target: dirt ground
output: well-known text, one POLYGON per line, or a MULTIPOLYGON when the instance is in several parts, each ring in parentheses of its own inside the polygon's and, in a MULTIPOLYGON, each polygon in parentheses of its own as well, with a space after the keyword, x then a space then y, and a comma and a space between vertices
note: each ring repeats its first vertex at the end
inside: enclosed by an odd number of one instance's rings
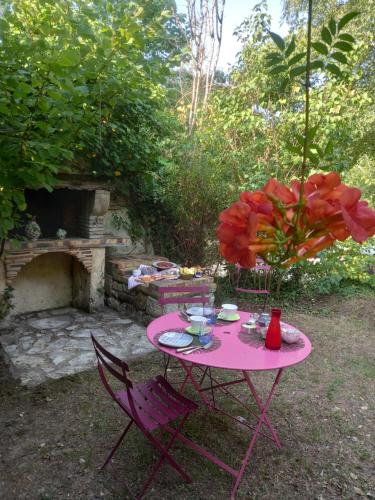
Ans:
MULTIPOLYGON (((270 416, 279 432, 283 447, 280 452, 267 440, 260 437, 236 498, 251 499, 294 499, 375 498, 375 475, 374 464, 375 342, 374 299, 368 296, 348 299, 332 297, 318 304, 314 311, 289 310, 284 317, 301 328, 311 339, 314 349, 312 355, 302 364, 286 371, 270 410, 270 416)), ((127 421, 101 387, 96 370, 43 385, 32 390, 23 388, 12 381, 6 367, 0 363, 0 498, 5 500, 22 499, 34 500, 61 499, 119 499, 132 498, 125 485, 125 478, 133 493, 137 492, 145 476, 145 471, 154 461, 155 453, 136 429, 130 431, 129 438, 116 455, 113 466, 99 475, 98 468, 127 421)), ((155 499, 228 499, 233 478, 177 443, 173 454, 188 470, 194 481, 192 485, 184 484, 170 467, 164 464, 146 498, 155 499)), ((245 452, 249 438, 246 428, 218 415, 199 410, 186 424, 185 433, 208 448, 233 466, 239 466, 238 456, 245 452)), ((131 364, 133 378, 138 381, 161 371, 161 356, 156 352, 131 364)), ((256 386, 264 393, 271 383, 270 374, 256 374, 256 386)), ((236 415, 247 416, 242 409, 234 407, 232 402, 226 402, 224 406, 236 415)))

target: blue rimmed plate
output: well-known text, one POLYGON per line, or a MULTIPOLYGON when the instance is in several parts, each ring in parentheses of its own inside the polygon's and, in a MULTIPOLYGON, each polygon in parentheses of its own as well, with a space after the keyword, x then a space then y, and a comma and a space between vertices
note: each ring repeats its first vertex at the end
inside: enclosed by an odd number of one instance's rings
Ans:
POLYGON ((159 337, 158 342, 162 345, 169 347, 186 347, 191 344, 193 340, 192 336, 185 333, 170 331, 172 332, 166 332, 159 337))

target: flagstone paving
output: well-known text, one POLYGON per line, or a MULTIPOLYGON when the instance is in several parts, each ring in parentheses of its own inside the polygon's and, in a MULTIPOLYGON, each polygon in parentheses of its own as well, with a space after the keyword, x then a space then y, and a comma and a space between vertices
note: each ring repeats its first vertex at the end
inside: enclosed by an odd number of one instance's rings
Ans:
POLYGON ((95 356, 91 340, 91 333, 107 348, 114 354, 123 359, 130 359, 141 356, 154 350, 147 339, 144 327, 108 308, 96 313, 89 314, 73 308, 62 308, 23 315, 0 324, 0 343, 3 355, 12 375, 19 380, 23 385, 34 386, 44 382, 49 379, 56 379, 92 368, 95 364, 95 356))

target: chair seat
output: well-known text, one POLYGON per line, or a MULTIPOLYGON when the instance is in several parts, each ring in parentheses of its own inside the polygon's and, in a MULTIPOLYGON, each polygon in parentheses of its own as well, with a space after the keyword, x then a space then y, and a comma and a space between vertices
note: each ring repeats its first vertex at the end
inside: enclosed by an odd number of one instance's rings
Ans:
POLYGON ((269 295, 270 293, 270 291, 268 290, 260 290, 241 288, 236 288, 236 291, 242 293, 247 293, 258 294, 269 295))
POLYGON ((117 391, 115 394, 117 400, 122 405, 129 415, 136 419, 137 416, 147 430, 152 431, 198 408, 196 403, 186 398, 179 393, 161 376, 157 377, 146 382, 134 385, 131 391, 135 408, 137 415, 134 415, 129 402, 127 391, 117 391))

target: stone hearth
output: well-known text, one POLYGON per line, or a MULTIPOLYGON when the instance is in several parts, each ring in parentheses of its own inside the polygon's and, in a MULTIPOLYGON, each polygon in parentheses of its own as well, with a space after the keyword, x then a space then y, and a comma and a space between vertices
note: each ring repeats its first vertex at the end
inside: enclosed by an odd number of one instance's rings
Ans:
POLYGON ((143 355, 154 350, 146 336, 145 328, 125 317, 121 317, 118 313, 110 309, 91 314, 72 308, 62 308, 52 310, 21 315, 6 323, 0 324, 0 341, 5 359, 13 376, 18 379, 23 385, 34 386, 51 379, 56 379, 95 367, 96 361, 90 336, 92 332, 104 346, 117 356, 125 360, 143 355))

